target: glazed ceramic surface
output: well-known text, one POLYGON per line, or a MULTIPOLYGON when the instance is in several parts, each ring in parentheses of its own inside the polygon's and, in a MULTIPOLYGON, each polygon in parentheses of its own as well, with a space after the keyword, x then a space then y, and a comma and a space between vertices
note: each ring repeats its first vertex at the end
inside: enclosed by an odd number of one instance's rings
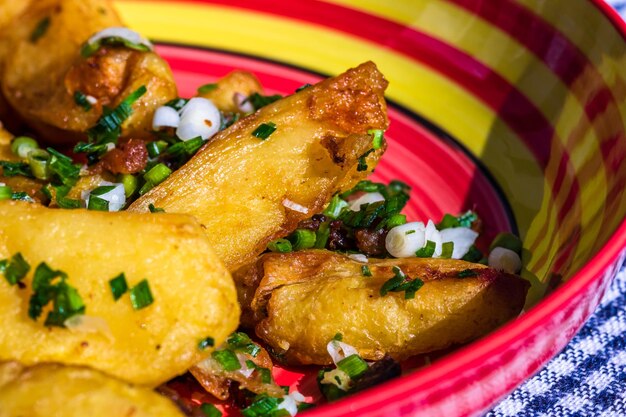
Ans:
MULTIPOLYGON (((178 1, 120 0, 116 5, 127 24, 152 39, 172 67, 182 97, 192 96, 198 86, 211 82, 236 68, 255 72, 269 93, 289 94, 303 84, 315 82, 371 59, 391 82, 387 93, 391 126, 386 135, 390 147, 374 176, 378 180, 400 179, 413 187, 412 200, 405 213, 413 220, 439 219, 443 213, 475 209, 485 224, 484 244, 500 231, 513 230, 524 239, 523 275, 533 283, 525 315, 485 338, 395 380, 339 402, 309 411, 307 416, 468 416, 480 413, 536 371, 568 342, 593 310, 624 257, 626 242, 626 164, 626 44, 623 25, 603 2, 587 0, 376 0, 288 1, 200 0, 178 1)), ((311 377, 296 370, 277 370, 277 380, 305 390, 311 377)))

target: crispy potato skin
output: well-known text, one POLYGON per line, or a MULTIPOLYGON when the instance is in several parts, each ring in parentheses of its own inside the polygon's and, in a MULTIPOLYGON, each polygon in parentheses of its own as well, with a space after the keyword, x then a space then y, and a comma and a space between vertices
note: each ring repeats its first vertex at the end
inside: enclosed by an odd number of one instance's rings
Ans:
POLYGON ((153 110, 178 94, 170 69, 166 62, 153 52, 138 52, 119 47, 103 47, 93 56, 86 59, 80 56, 80 46, 93 34, 107 27, 123 25, 108 0, 40 0, 30 4, 23 13, 2 30, 0 34, 3 40, 0 50, 0 87, 8 105, 20 115, 30 127, 51 143, 68 145, 85 139, 84 132, 101 117, 103 104, 113 108, 140 86, 145 85, 148 91, 133 106, 134 112, 123 125, 122 136, 146 137, 150 129, 153 110), (98 98, 99 102, 88 112, 75 103, 73 95, 77 90, 98 98), (49 27, 39 39, 33 42, 30 37, 38 24, 47 16, 50 20, 49 27))
POLYGON ((372 147, 372 137, 366 133, 370 129, 386 129, 388 122, 383 94, 388 83, 373 63, 368 62, 337 77, 329 79, 269 105, 218 134, 198 154, 161 184, 154 188, 131 205, 130 211, 147 212, 149 204, 164 208, 168 212, 192 214, 202 223, 216 252, 230 270, 251 261, 266 248, 268 242, 291 232, 300 221, 321 210, 335 191, 352 186, 357 180, 365 177, 376 164, 385 149, 371 153, 367 159, 369 169, 355 174, 358 159, 372 147), (267 140, 261 140, 251 134, 261 123, 275 122, 277 129, 267 140), (305 207, 306 213, 286 208, 283 203, 286 199, 305 207))
POLYGON ((149 215, 122 212, 114 213, 79 210, 56 210, 26 203, 0 201, 0 259, 6 259, 19 251, 31 265, 31 271, 24 281, 27 287, 10 286, 5 279, 0 279, 0 316, 7 318, 0 333, 0 360, 16 360, 27 365, 49 362, 89 366, 132 383, 155 386, 185 372, 189 367, 205 358, 212 350, 199 351, 198 342, 210 335, 218 346, 238 325, 239 313, 234 286, 230 275, 212 251, 208 240, 197 222, 187 216, 165 214, 149 215), (85 303, 87 316, 103 320, 110 331, 91 331, 55 327, 47 328, 42 324, 47 312, 37 322, 27 316, 33 272, 40 261, 69 274, 68 282, 77 289, 85 303), (140 310, 133 310, 128 293, 115 302, 108 281, 122 272, 126 273, 129 289, 143 279, 147 279, 155 302, 140 310))
POLYGON ((254 93, 263 94, 263 88, 255 75, 249 72, 236 69, 217 81, 215 89, 197 96, 209 99, 221 110, 225 112, 242 113, 235 103, 235 94, 239 93, 246 97, 254 93))
POLYGON ((79 367, 66 367, 54 364, 43 364, 27 369, 15 362, 0 364, 0 417, 81 417, 85 416, 100 417, 163 417, 184 416, 173 403, 151 390, 133 386, 90 369, 79 367))
POLYGON ((356 347, 360 355, 367 359, 379 361, 386 353, 398 360, 473 340, 491 331, 519 314, 524 304, 528 283, 519 277, 498 272, 482 265, 455 260, 414 258, 377 260, 370 258, 368 265, 373 277, 362 276, 362 264, 342 255, 326 251, 311 250, 285 254, 272 253, 263 255, 254 265, 240 270, 234 274, 244 312, 243 326, 254 326, 256 333, 288 364, 330 364, 331 360, 325 347, 337 332, 341 333, 345 342, 356 347), (403 292, 381 296, 379 292, 383 284, 395 275, 391 269, 397 265, 409 278, 418 277, 425 282, 413 299, 405 300, 403 292), (457 273, 467 269, 474 271, 477 276, 460 278, 457 273))

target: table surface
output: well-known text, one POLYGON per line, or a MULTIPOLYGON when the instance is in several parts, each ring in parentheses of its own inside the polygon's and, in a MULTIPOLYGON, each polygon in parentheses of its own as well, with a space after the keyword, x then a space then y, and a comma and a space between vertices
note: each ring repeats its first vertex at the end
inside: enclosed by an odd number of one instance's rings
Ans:
MULTIPOLYGON (((538 416, 553 417, 611 417, 626 416, 626 263, 616 278, 599 307, 581 330, 561 353, 552 360, 535 376, 523 384, 488 413, 485 417, 533 417, 538 416)), ((607 0, 622 16, 626 19, 626 0, 607 0)))

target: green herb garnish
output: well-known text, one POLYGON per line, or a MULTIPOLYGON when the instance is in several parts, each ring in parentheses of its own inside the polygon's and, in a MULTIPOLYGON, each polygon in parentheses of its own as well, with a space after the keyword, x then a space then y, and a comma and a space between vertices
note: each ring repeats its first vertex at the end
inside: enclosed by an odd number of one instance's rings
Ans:
POLYGON ((131 303, 132 307, 136 310, 142 309, 147 307, 153 303, 154 299, 150 289, 148 281, 144 279, 135 286, 130 290, 130 295, 131 303))
POLYGON ((372 273, 370 269, 367 265, 362 265, 361 270, 363 276, 370 277, 372 276, 372 273))
POLYGON ((162 208, 158 208, 153 205, 155 204, 150 203, 148 207, 150 212, 153 213, 159 213, 164 212, 166 211, 162 208))
POLYGON ((23 257, 19 251, 9 259, 1 260, 0 263, 0 273, 2 273, 7 281, 11 285, 15 285, 21 282, 30 270, 30 266, 23 257))
POLYGON ((87 58, 92 55, 97 51, 103 46, 107 45, 112 46, 123 46, 132 49, 144 52, 152 51, 152 48, 147 45, 140 43, 134 43, 123 37, 113 36, 102 38, 92 43, 86 42, 81 48, 80 53, 82 57, 87 58))
POLYGON ((372 146, 374 150, 376 150, 380 149, 384 146, 385 142, 384 135, 384 131, 379 129, 372 129, 367 131, 368 134, 373 136, 372 146))
POLYGON ((260 139, 265 140, 274 132, 277 128, 276 124, 272 122, 267 122, 269 123, 263 123, 258 126, 252 133, 252 135, 260 139))
POLYGON ((405 299, 413 299, 417 291, 423 286, 424 282, 418 278, 411 279, 404 274, 400 268, 393 266, 394 277, 384 283, 380 290, 380 295, 383 296, 390 292, 405 292, 405 299))
POLYGON ((442 243, 442 252, 440 257, 445 259, 449 259, 452 258, 453 253, 454 249, 454 242, 446 242, 442 243))
POLYGON ((280 95, 265 96, 258 93, 253 93, 245 99, 244 102, 250 102, 256 111, 257 110, 282 98, 282 96, 280 95))
POLYGON ((241 369, 241 365, 235 353, 227 349, 219 350, 212 352, 212 358, 216 360, 221 366, 225 371, 235 371, 241 369))
POLYGON ((32 43, 36 43, 47 31, 49 27, 51 21, 50 17, 45 17, 39 21, 32 32, 31 33, 30 38, 30 42, 32 43))
POLYGON ((474 277, 478 275, 474 270, 468 269, 467 269, 460 271, 457 275, 457 277, 461 278, 474 277))
POLYGON ((87 111, 91 110, 92 106, 90 102, 87 100, 87 96, 85 94, 78 90, 76 90, 74 94, 74 99, 75 103, 81 107, 86 111, 87 111))
POLYGON ((205 94, 217 89, 218 85, 215 83, 208 83, 197 88, 198 95, 199 94, 205 94))
POLYGON ((433 256, 436 248, 436 243, 432 241, 428 240, 430 241, 427 241, 425 246, 416 251, 416 257, 423 258, 429 258, 433 256))
POLYGON ((58 270, 52 270, 47 264, 42 262, 38 266, 35 271, 32 283, 33 293, 29 301, 29 306, 28 315, 35 321, 39 318, 45 306, 52 302, 53 306, 46 319, 43 325, 52 326, 65 327, 65 322, 69 317, 85 313, 85 305, 81 297, 76 289, 67 283, 68 276, 65 272, 58 270))
POLYGON ((290 241, 286 239, 278 239, 268 243, 267 247, 270 251, 274 252, 283 253, 288 253, 292 251, 293 250, 292 245, 290 241))
POLYGON ((114 299, 116 301, 124 294, 128 291, 128 286, 125 275, 124 273, 120 273, 117 277, 114 278, 109 281, 109 285, 114 299))
POLYGON ((198 348, 201 350, 205 350, 210 347, 213 347, 215 343, 214 339, 211 337, 206 337, 198 342, 198 348))

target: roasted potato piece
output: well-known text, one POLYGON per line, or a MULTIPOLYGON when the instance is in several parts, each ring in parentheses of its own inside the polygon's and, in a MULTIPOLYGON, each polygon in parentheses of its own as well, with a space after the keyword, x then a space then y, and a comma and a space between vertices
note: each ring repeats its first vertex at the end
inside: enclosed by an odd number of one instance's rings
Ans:
POLYGON ((123 125, 122 136, 142 137, 149 133, 153 111, 159 106, 178 95, 170 69, 166 62, 153 52, 142 52, 120 47, 103 47, 89 58, 83 58, 80 53, 80 46, 95 33, 107 27, 123 25, 108 0, 42 0, 31 3, 24 12, 1 31, 2 43, 0 47, 0 86, 3 94, 11 108, 18 112, 25 121, 48 141, 57 144, 72 144, 85 138, 84 132, 94 124, 102 114, 103 106, 114 107, 143 84, 148 90, 134 105, 134 112, 123 125), (92 109, 87 111, 75 102, 74 95, 77 90, 98 100, 92 109), (47 22, 43 29, 35 36, 36 32, 42 27, 42 22, 47 22))
POLYGON ((234 274, 244 312, 244 325, 253 325, 257 335, 269 345, 277 355, 290 364, 331 364, 331 359, 325 347, 336 333, 341 333, 345 342, 354 346, 365 359, 378 360, 388 354, 399 361, 414 355, 437 350, 476 339, 518 315, 524 304, 528 283, 520 277, 499 272, 486 266, 457 260, 412 258, 375 260, 371 258, 367 264, 357 262, 343 255, 326 251, 310 250, 285 254, 271 253, 262 255, 255 264, 234 274), (394 277, 394 266, 398 267, 410 278, 420 278, 424 283, 412 299, 405 299, 405 292, 390 292, 381 297, 380 290, 384 283, 394 277), (364 276, 362 267, 366 265, 372 276, 364 276))
POLYGON ((342 187, 347 188, 372 170, 384 149, 380 149, 367 155, 367 169, 357 172, 358 161, 372 149, 372 137, 366 132, 370 129, 386 129, 388 123, 383 93, 388 83, 373 63, 368 62, 337 77, 329 79, 264 107, 257 112, 216 135, 198 154, 166 180, 130 205, 130 211, 147 212, 150 204, 164 208, 167 212, 191 214, 200 220, 216 252, 230 270, 252 260, 265 249, 269 241, 286 235, 295 228, 298 222, 321 210, 335 192, 342 187), (252 133, 262 125, 274 122, 276 129, 265 141, 252 133))
POLYGON ((218 80, 215 88, 204 93, 197 94, 199 97, 203 97, 211 100, 218 108, 224 112, 241 113, 241 111, 238 107, 236 101, 236 94, 241 94, 244 98, 254 93, 262 94, 263 88, 255 75, 247 71, 235 70, 218 80))
POLYGON ((43 364, 27 369, 15 362, 0 364, 0 417, 70 417, 74 416, 111 417, 160 417, 184 416, 171 401, 146 388, 135 387, 91 369, 79 367, 66 367, 55 364, 43 364))
POLYGON ((190 366, 203 360, 212 349, 199 349, 198 342, 210 336, 218 346, 238 326, 239 310, 232 278, 212 250, 204 232, 194 219, 180 215, 95 212, 84 210, 57 210, 26 203, 2 201, 0 205, 0 259, 7 259, 19 252, 32 266, 22 285, 12 285, 0 275, 0 317, 6 317, 0 337, 0 360, 16 360, 26 365, 49 362, 88 366, 133 383, 154 386, 186 371, 190 366), (29 317, 29 300, 34 291, 31 284, 35 268, 41 262, 67 273, 69 284, 77 289, 86 307, 84 325, 74 328, 44 327, 47 309, 37 321, 29 317), (109 280, 124 272, 130 289, 146 278, 154 301, 144 308, 134 310, 129 293, 114 301, 109 280))

